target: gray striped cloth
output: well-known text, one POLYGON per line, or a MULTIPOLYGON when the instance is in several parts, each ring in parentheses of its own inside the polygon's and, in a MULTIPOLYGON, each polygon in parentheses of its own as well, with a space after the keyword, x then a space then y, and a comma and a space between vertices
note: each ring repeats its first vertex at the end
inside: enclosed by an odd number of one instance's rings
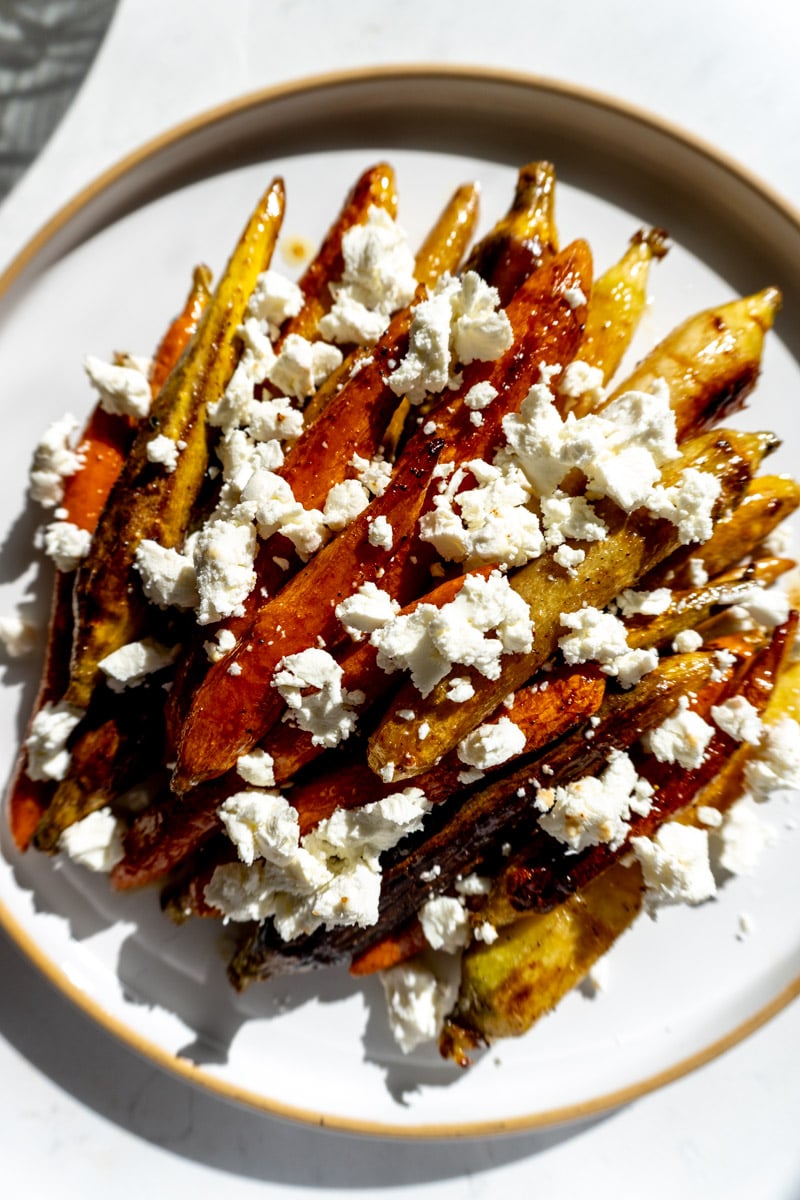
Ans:
POLYGON ((37 155, 67 109, 91 64, 111 20, 117 0, 0 0, 0 199, 7 193, 37 155))

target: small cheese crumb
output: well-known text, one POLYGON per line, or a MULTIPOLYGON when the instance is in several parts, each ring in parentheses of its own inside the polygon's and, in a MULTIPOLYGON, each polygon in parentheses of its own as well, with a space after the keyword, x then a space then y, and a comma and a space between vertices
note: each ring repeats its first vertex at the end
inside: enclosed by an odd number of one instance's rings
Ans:
POLYGON ((62 833, 59 840, 59 850, 67 854, 72 861, 93 871, 107 873, 124 857, 122 838, 123 826, 114 816, 109 807, 103 807, 69 826, 62 833))
POLYGON ((70 754, 67 748, 68 739, 83 717, 84 709, 62 702, 57 703, 47 702, 34 717, 25 744, 27 759, 26 774, 33 780, 60 780, 64 778, 69 767, 70 754))
POLYGON ((98 664, 112 690, 119 691, 140 685, 147 676, 165 668, 173 662, 180 647, 166 647, 151 638, 145 638, 139 641, 128 643, 101 659, 98 664))
POLYGON ((520 754, 525 749, 526 737, 521 728, 508 718, 504 716, 493 722, 483 724, 469 734, 457 745, 457 756, 461 762, 483 771, 503 763, 520 754))
POLYGON ((97 390, 102 408, 110 414, 127 416, 138 420, 148 415, 151 402, 151 389, 146 375, 136 367, 110 364, 92 355, 87 355, 84 360, 84 368, 91 384, 97 390))
POLYGON ((645 733, 642 739, 642 746, 660 762, 676 763, 688 770, 694 770, 704 762, 706 749, 714 733, 714 728, 698 714, 689 709, 687 697, 682 697, 677 710, 657 727, 645 733))
POLYGON ((469 919, 463 904, 457 897, 439 896, 427 901, 419 910, 419 919, 428 944, 435 950, 442 950, 447 953, 452 953, 466 945, 469 938, 469 919))
POLYGON ((638 836, 631 839, 631 846, 642 869, 646 889, 645 904, 649 914, 654 915, 659 907, 681 903, 698 904, 716 895, 716 885, 709 862, 708 832, 676 822, 666 822, 653 839, 638 836))
POLYGON ((147 443, 146 450, 148 462, 163 465, 168 473, 173 473, 177 466, 180 447, 175 439, 163 434, 158 434, 147 443))
POLYGON ((59 571, 67 573, 76 570, 79 564, 88 554, 91 546, 92 536, 88 530, 81 528, 72 522, 60 520, 48 524, 43 530, 43 547, 47 556, 51 558, 59 571))

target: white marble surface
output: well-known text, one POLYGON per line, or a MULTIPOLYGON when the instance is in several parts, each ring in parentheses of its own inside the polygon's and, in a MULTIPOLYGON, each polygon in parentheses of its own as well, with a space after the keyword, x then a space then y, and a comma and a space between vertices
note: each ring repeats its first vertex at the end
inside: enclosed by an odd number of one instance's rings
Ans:
MULTIPOLYGON (((49 988, 4 938, 0 938, 0 1166, 2 1194, 58 1197, 114 1195, 117 1200, 184 1193, 199 1197, 383 1195, 426 1197, 490 1197, 523 1186, 527 1195, 586 1188, 597 1198, 625 1196, 789 1200, 800 1195, 800 1005, 795 1005, 744 1044, 690 1077, 611 1115, 580 1127, 500 1140, 445 1145, 368 1142, 295 1127, 225 1105, 158 1071, 109 1039, 49 988)), ((4 265, 50 214, 101 170, 154 135, 218 102, 258 87, 343 67, 414 61, 487 65, 529 71, 589 86, 645 107, 693 131, 747 164, 789 200, 800 204, 800 156, 796 133, 800 101, 796 56, 800 38, 800 10, 792 0, 757 6, 740 0, 674 0, 660 12, 622 0, 574 0, 562 9, 529 1, 406 0, 403 5, 357 0, 336 7, 321 0, 170 0, 122 0, 110 33, 77 100, 38 161, 0 209, 0 267, 4 265)))

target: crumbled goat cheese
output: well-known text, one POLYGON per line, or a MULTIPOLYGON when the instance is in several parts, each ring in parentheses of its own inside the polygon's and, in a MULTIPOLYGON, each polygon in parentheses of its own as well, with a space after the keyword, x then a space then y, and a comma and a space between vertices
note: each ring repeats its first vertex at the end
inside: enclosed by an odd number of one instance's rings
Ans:
POLYGON ((467 944, 470 934, 469 918, 462 902, 457 897, 437 896, 427 901, 419 910, 419 918, 426 940, 432 949, 453 953, 467 944))
POLYGON ((362 692, 348 692, 342 688, 343 670, 327 651, 312 647, 288 656, 280 661, 271 682, 288 706, 290 718, 304 731, 311 733, 313 745, 331 747, 350 736, 357 723, 357 715, 354 709, 365 700, 362 692))
POLYGON ((368 490, 374 497, 383 495, 391 479, 392 471, 392 464, 377 456, 369 460, 355 453, 351 459, 349 464, 353 469, 357 478, 368 490))
POLYGON ((387 328, 391 314, 411 303, 416 289, 414 256, 408 244, 406 234, 383 208, 370 206, 366 221, 347 230, 342 239, 343 273, 340 281, 330 285, 333 302, 332 309, 320 320, 320 334, 334 342, 364 344, 374 343, 387 328))
POLYGON ((173 548, 164 547, 152 539, 143 539, 136 550, 134 565, 140 576, 144 593, 150 602, 160 607, 194 608, 199 602, 195 566, 192 558, 173 548))
POLYGON ((272 919, 279 934, 286 941, 311 932, 320 926, 355 925, 365 927, 377 921, 381 881, 380 854, 396 845, 405 836, 420 829, 430 804, 418 787, 407 789, 353 810, 338 809, 300 840, 298 815, 286 798, 276 792, 243 792, 226 799, 219 814, 243 861, 218 867, 205 891, 206 899, 232 921, 272 919))
POLYGON ((254 564, 256 548, 256 532, 251 525, 222 520, 212 520, 201 527, 194 540, 193 558, 199 602, 196 609, 196 617, 199 624, 207 624, 231 615, 242 615, 243 603, 256 583, 254 564))
POLYGON ((710 709, 711 718, 720 730, 738 742, 747 741, 755 744, 760 740, 763 728, 761 719, 756 709, 744 696, 737 695, 710 709))
POLYGON ((521 471, 508 462, 499 467, 474 459, 456 470, 434 498, 433 507, 419 519, 420 539, 431 543, 442 557, 452 561, 464 562, 468 569, 483 562, 502 563, 508 566, 520 566, 541 554, 544 544, 537 516, 526 507, 531 501, 530 487, 521 471), (462 489, 463 483, 471 477, 477 486, 462 489))
POLYGON ((703 636, 695 630, 691 629, 681 631, 677 634, 672 643, 672 647, 675 652, 680 654, 693 652, 699 649, 703 644, 703 636))
POLYGON ((146 448, 147 460, 152 463, 163 465, 168 473, 174 472, 177 466, 179 453, 181 447, 176 439, 171 438, 163 434, 159 434, 148 442, 146 448))
POLYGON ((398 616, 372 635, 371 640, 378 650, 377 664, 388 673, 398 670, 409 670, 415 685, 424 696, 446 675, 454 664, 474 667, 487 678, 498 678, 502 653, 528 653, 533 645, 533 631, 528 606, 498 571, 486 578, 469 575, 455 599, 439 608, 427 603, 420 604, 412 613, 398 616))
POLYGON ((712 534, 714 508, 721 491, 720 481, 714 475, 692 468, 685 468, 678 483, 667 488, 660 485, 654 488, 646 503, 647 510, 654 516, 668 520, 677 527, 680 540, 683 545, 707 541, 712 534))
POLYGON ((14 659, 23 657, 33 652, 42 639, 42 631, 39 626, 24 618, 20 613, 10 616, 0 617, 0 642, 6 655, 10 658, 14 659))
POLYGON ((62 702, 57 703, 47 702, 34 717, 25 744, 27 759, 26 774, 33 780, 62 780, 66 774, 70 761, 70 754, 67 748, 68 739, 83 717, 84 709, 62 702))
POLYGON ((447 699, 455 703, 463 703, 470 699, 474 696, 475 692, 474 686, 468 677, 455 677, 449 681, 446 695, 447 699))
POLYGON ((356 480, 348 479, 335 484, 328 491, 323 510, 323 518, 329 529, 336 531, 346 528, 370 503, 370 494, 363 484, 356 480))
POLYGON ((219 628, 215 634, 215 639, 204 643, 204 647, 209 661, 213 663, 221 661, 236 645, 236 637, 232 631, 224 628, 219 628))
POLYGON ((114 816, 109 807, 103 807, 69 826, 62 833, 59 840, 59 850, 67 854, 71 860, 93 871, 107 873, 124 857, 122 837, 124 827, 114 816))
POLYGON ((151 401, 151 390, 149 380, 145 374, 134 366, 126 366, 110 364, 92 355, 87 355, 84 360, 84 368, 91 384, 98 391, 101 407, 110 414, 124 415, 137 420, 149 415, 151 401))
POLYGON ((271 788, 275 785, 274 770, 274 760, 271 754, 263 749, 257 748, 238 757, 236 764, 237 774, 247 783, 254 787, 263 788, 271 788))
POLYGON ((480 381, 469 389, 464 397, 464 402, 466 407, 474 411, 481 411, 488 407, 491 403, 499 394, 498 390, 488 381, 480 381))
POLYGON ((539 824, 548 834, 577 852, 593 845, 608 844, 615 850, 625 841, 630 828, 628 823, 632 813, 644 816, 650 811, 653 789, 647 781, 639 777, 629 756, 625 752, 614 750, 609 756, 605 770, 599 775, 587 776, 567 785, 549 789, 539 788, 535 803, 541 814, 539 824))
POLYGON ((463 739, 457 746, 457 756, 462 763, 484 771, 490 768, 501 764, 521 753, 525 749, 526 738, 522 729, 507 717, 501 717, 496 721, 480 725, 463 739))
POLYGON ((35 450, 29 478, 29 490, 33 499, 45 508, 56 508, 63 499, 63 480, 81 469, 84 461, 75 446, 80 428, 78 421, 71 414, 67 414, 49 426, 35 450))
POLYGON ((652 839, 645 837, 631 838, 631 846, 642 870, 645 886, 645 905, 648 912, 654 916, 659 907, 681 903, 698 904, 716 895, 716 885, 710 864, 708 835, 706 831, 674 822, 666 822, 652 839))
POLYGON ((324 342, 311 342, 298 334, 290 334, 283 343, 275 361, 267 372, 267 379, 285 395, 302 400, 312 395, 320 385, 342 362, 342 352, 336 347, 324 342))
POLYGON ((718 860, 721 867, 732 874, 741 875, 750 875, 754 874, 764 849, 775 840, 775 831, 762 820, 758 812, 757 813, 745 798, 735 803, 726 814, 721 828, 718 834, 721 846, 718 860))
POLYGON ((301 559, 305 561, 321 547, 329 536, 323 513, 316 509, 305 509, 295 498, 288 482, 270 470, 258 470, 253 472, 242 490, 242 500, 235 515, 242 517, 247 515, 257 523, 259 538, 265 540, 279 532, 291 541, 301 559))
POLYGON ((651 649, 637 650, 630 649, 627 642, 627 632, 623 623, 615 615, 587 606, 572 613, 562 613, 560 617, 561 624, 574 632, 563 636, 559 640, 559 646, 566 662, 570 665, 591 661, 600 662, 604 673, 618 678, 621 685, 627 688, 635 685, 647 673, 655 668, 658 662, 657 652, 651 649))
POLYGON ((450 383, 453 363, 467 364, 475 360, 493 361, 511 346, 513 337, 509 319, 499 307, 499 294, 474 272, 468 271, 459 279, 449 276, 441 277, 429 298, 415 307, 409 333, 409 348, 399 367, 389 376, 388 384, 398 396, 405 396, 413 403, 420 403, 428 393, 440 392, 450 383))
POLYGON ((361 585, 357 591, 336 606, 335 614, 353 640, 361 640, 365 633, 371 633, 382 628, 397 615, 400 605, 386 592, 378 588, 374 582, 369 581, 361 585))
POLYGON ((719 828, 723 822, 723 815, 720 810, 712 806, 706 805, 700 805, 696 810, 696 817, 700 824, 709 828, 719 828))
POLYGON ((370 523, 368 535, 368 541, 373 547, 386 550, 391 550, 393 543, 393 529, 386 516, 381 514, 370 523))
POLYGON ((80 562, 89 553, 92 537, 90 532, 69 521, 56 521, 48 524, 43 531, 43 548, 47 556, 51 558, 59 571, 68 572, 76 570, 80 562))
POLYGON ((676 763, 687 770, 694 770, 703 763, 707 747, 714 734, 713 726, 688 707, 688 698, 682 697, 675 712, 655 728, 648 731, 642 736, 642 746, 660 762, 676 763))
POLYGON ((303 292, 298 285, 274 270, 268 269, 260 274, 248 302, 248 314, 267 323, 269 337, 272 341, 277 337, 280 327, 287 318, 295 316, 300 312, 304 302, 303 292))
POLYGON ((607 528, 583 496, 571 497, 557 490, 552 496, 542 498, 540 505, 543 530, 547 547, 552 549, 561 545, 569 538, 578 540, 593 541, 604 540, 607 534, 607 528))
POLYGON ((687 566, 690 584, 694 587, 703 587, 709 580, 709 576, 702 558, 695 556, 688 560, 687 566))
POLYGON ((421 1044, 436 1039, 440 1034, 445 1018, 458 997, 460 969, 457 957, 441 953, 435 955, 431 953, 383 971, 381 977, 387 1003, 387 1013, 392 1034, 403 1053, 408 1054, 421 1044))
POLYGON ((572 575, 577 574, 577 568, 585 558, 585 551, 563 544, 556 549, 553 554, 554 561, 572 575))
POLYGON ((630 588, 625 590, 616 597, 614 603, 624 618, 636 615, 658 615, 667 611, 672 603, 672 591, 668 588, 660 588, 647 592, 640 592, 630 588))
POLYGON ((596 405, 604 398, 604 379, 602 370, 579 359, 575 359, 565 367, 558 384, 558 391, 559 395, 570 398, 590 397, 596 405))
POLYGON ((658 380, 652 393, 628 392, 621 396, 600 413, 576 419, 571 413, 562 421, 546 383, 534 384, 518 412, 504 417, 503 428, 510 448, 537 493, 545 497, 554 493, 568 473, 577 466, 587 476, 589 496, 608 496, 629 513, 647 502, 660 475, 660 468, 678 455, 675 437, 675 423, 666 386, 658 380))
POLYGON ((142 683, 147 676, 165 668, 174 661, 179 647, 165 647, 150 637, 141 640, 128 643, 101 659, 98 664, 112 690, 121 691, 129 687, 135 687, 142 683))
POLYGON ((486 920, 476 926, 473 931, 474 936, 476 941, 482 942, 487 945, 491 945, 498 939, 499 935, 496 927, 486 920))
POLYGON ((790 718, 786 718, 765 725, 755 753, 745 767, 745 786, 756 801, 764 800, 775 790, 800 788, 800 726, 790 718))
POLYGON ((587 304, 587 299, 585 294, 579 286, 563 288, 562 293, 566 302, 573 310, 583 305, 587 304))

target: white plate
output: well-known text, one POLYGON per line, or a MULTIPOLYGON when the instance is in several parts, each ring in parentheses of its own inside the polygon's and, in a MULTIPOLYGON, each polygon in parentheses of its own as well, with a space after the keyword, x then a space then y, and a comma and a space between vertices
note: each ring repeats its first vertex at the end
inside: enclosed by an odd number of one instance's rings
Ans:
MULTIPOLYGON (((795 215, 739 169, 672 129, 605 99, 550 83, 507 75, 430 68, 340 76, 252 96, 187 124, 119 165, 61 211, 16 260, 1 283, 0 376, 4 382, 0 490, 8 525, 0 574, 0 611, 6 612, 43 582, 26 565, 37 517, 23 506, 27 466, 39 431, 67 409, 82 416, 91 403, 80 365, 84 352, 149 351, 184 292, 195 261, 221 266, 257 194, 274 173, 284 174, 289 194, 285 235, 318 240, 353 180, 367 164, 386 155, 398 169, 402 223, 419 238, 457 183, 476 177, 483 185, 483 228, 507 207, 519 163, 549 156, 559 172, 558 214, 562 240, 588 235, 600 270, 618 255, 641 223, 666 225, 677 244, 653 276, 654 301, 637 344, 649 344, 690 312, 772 282, 785 289, 786 311, 767 351, 763 380, 745 423, 777 429, 787 441, 773 468, 790 469, 800 438, 791 407, 800 387, 796 342, 800 337, 800 227, 795 215)), ((486 1133, 544 1125, 608 1108, 675 1078, 744 1036, 797 993, 800 920, 799 836, 789 830, 790 799, 773 801, 769 819, 781 836, 767 852, 757 878, 731 880, 714 903, 641 922, 612 952, 612 986, 592 1001, 577 991, 523 1040, 499 1045, 467 1073, 459 1073, 427 1049, 403 1059, 389 1039, 379 984, 357 987, 344 971, 257 987, 238 998, 226 985, 218 928, 200 922, 177 930, 159 914, 156 893, 110 896, 105 882, 70 865, 15 852, 3 828, 0 870, 0 917, 12 936, 68 996, 139 1051, 215 1092, 281 1115, 348 1130, 422 1136, 486 1133), (750 916, 755 932, 737 938, 741 913, 750 916)), ((34 669, 8 666, 0 696, 3 772, 7 776, 34 691, 34 669)))

